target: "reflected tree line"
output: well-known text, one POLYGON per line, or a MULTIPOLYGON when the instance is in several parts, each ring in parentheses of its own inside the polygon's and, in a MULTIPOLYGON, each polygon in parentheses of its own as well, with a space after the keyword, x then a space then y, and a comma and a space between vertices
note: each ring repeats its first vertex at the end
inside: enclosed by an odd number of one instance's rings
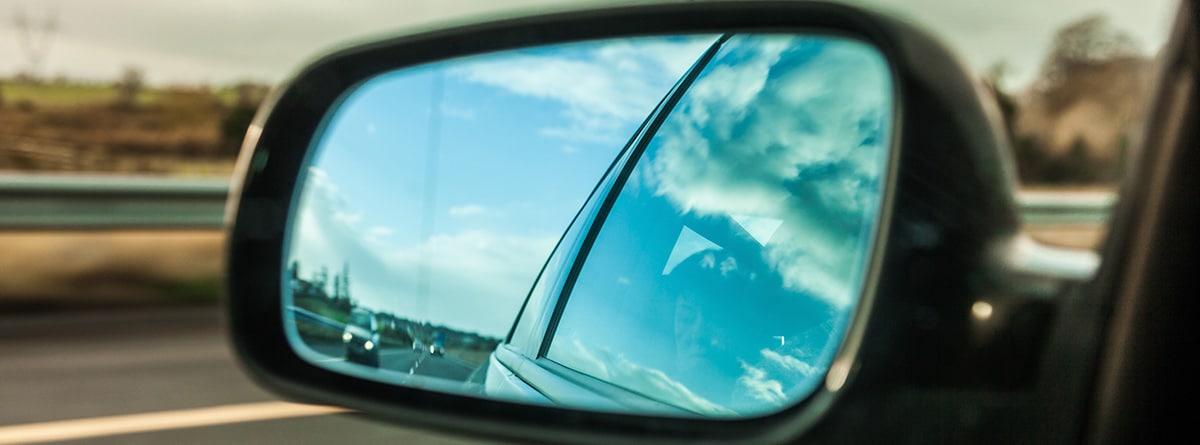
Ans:
POLYGON ((429 346, 437 343, 443 346, 446 354, 474 366, 482 364, 499 343, 501 339, 433 323, 427 320, 415 320, 381 308, 365 306, 352 296, 349 263, 344 263, 341 271, 331 274, 326 266, 321 266, 304 278, 300 261, 292 261, 288 271, 291 285, 293 306, 325 319, 317 320, 307 317, 295 317, 297 330, 304 341, 311 345, 340 344, 344 326, 348 321, 353 310, 359 308, 370 310, 374 315, 383 348, 400 348, 427 351, 429 346))

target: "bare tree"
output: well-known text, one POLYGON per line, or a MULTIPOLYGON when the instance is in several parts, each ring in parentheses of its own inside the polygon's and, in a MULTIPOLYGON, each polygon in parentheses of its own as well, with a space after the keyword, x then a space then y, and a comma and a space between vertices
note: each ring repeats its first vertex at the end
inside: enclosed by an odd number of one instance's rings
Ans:
POLYGON ((256 108, 261 101, 262 96, 261 92, 264 88, 260 85, 250 82, 241 82, 234 86, 236 96, 235 107, 256 108))
POLYGON ((1044 91, 1058 87, 1077 70, 1090 68, 1099 63, 1122 57, 1140 56, 1138 45, 1130 35, 1112 25, 1104 14, 1093 14, 1058 29, 1042 67, 1039 79, 1035 85, 1036 89, 1044 91))
POLYGON ((55 33, 58 29, 57 13, 48 13, 43 20, 39 22, 26 16, 23 10, 17 10, 14 15, 13 22, 19 45, 24 54, 29 65, 26 72, 29 79, 36 81, 40 78, 42 64, 49 51, 55 33))
POLYGON ((116 83, 117 95, 116 106, 125 109, 134 109, 137 105, 137 98, 144 86, 144 79, 142 71, 138 68, 131 66, 126 66, 123 71, 120 80, 116 83))
POLYGON ((1056 32, 1037 78, 1017 105, 1013 141, 1022 180, 1050 183, 1110 183, 1118 178, 1128 135, 1141 115, 1142 98, 1147 94, 1149 59, 1141 53, 1140 46, 1130 35, 1116 27, 1103 14, 1094 14, 1066 24, 1056 32))

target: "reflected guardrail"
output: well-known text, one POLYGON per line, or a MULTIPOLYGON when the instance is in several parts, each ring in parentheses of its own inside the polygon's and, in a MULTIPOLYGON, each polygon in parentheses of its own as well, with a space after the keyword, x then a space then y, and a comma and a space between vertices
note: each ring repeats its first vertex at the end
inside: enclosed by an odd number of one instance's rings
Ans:
POLYGON ((222 228, 224 208, 230 185, 227 179, 183 179, 175 178, 71 176, 0 175, 0 229, 146 229, 222 228))
POLYGON ((336 330, 340 331, 345 328, 345 324, 336 321, 308 310, 294 306, 289 306, 290 311, 295 320, 301 320, 336 330))
MULTIPOLYGON (((217 229, 222 227, 225 202, 230 186, 227 180, 214 179, 210 180, 140 177, 0 175, 0 229, 109 229, 132 228, 198 228, 217 229)), ((1115 194, 1105 191, 1021 191, 1018 196, 1022 220, 1032 226, 1050 226, 1067 225, 1088 226, 1105 224, 1115 202, 1115 194)))

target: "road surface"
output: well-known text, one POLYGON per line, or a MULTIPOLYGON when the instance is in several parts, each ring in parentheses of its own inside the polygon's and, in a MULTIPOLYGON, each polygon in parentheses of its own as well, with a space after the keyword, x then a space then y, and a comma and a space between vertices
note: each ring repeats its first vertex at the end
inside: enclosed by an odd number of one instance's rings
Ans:
MULTIPOLYGON (((370 443, 467 444, 488 442, 394 426, 356 414, 328 414, 332 409, 280 403, 278 398, 261 390, 239 370, 229 350, 217 307, 162 309, 126 309, 80 312, 19 312, 0 310, 0 443, 21 443, 19 434, 44 434, 36 437, 76 437, 52 442, 75 444, 145 444, 270 443, 293 444, 370 443), (50 422, 76 420, 70 424, 50 422), (72 430, 84 435, 70 436, 72 430)), ((442 360, 425 360, 417 369, 445 372, 439 364, 454 362, 442 360)), ((403 365, 413 354, 393 354, 395 362, 384 361, 389 365, 403 365)))
MULTIPOLYGON (((465 381, 474 369, 469 365, 449 356, 438 356, 430 354, 426 351, 415 351, 409 348, 388 346, 384 345, 380 351, 380 368, 393 371, 457 381, 465 381)), ((308 344, 319 353, 329 357, 323 361, 346 361, 343 346, 339 344, 308 344)))

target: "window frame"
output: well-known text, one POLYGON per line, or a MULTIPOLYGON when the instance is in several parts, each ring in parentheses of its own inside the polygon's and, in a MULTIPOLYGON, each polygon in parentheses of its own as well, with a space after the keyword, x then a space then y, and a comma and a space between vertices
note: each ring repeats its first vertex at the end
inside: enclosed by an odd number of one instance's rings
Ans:
MULTIPOLYGON (((544 358, 557 325, 574 281, 613 203, 649 142, 657 132, 658 128, 694 80, 712 58, 730 34, 726 33, 720 35, 695 63, 665 95, 642 123, 603 176, 585 203, 565 231, 540 271, 524 301, 505 341, 530 360, 544 358), (529 304, 539 286, 544 283, 549 286, 544 304, 535 312, 530 312, 529 304), (518 337, 518 327, 528 318, 533 317, 529 337, 518 337), (550 269, 560 254, 567 255, 556 269, 550 269)), ((556 362, 550 361, 555 366, 566 368, 556 362)))

